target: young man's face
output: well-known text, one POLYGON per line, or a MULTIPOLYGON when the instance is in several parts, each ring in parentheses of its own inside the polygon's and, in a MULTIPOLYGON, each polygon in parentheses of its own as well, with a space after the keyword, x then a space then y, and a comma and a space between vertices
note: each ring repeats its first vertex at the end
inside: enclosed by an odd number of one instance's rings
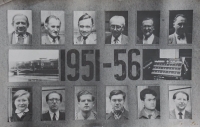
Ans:
POLYGON ((143 104, 144 102, 144 107, 149 110, 154 110, 156 106, 156 99, 154 95, 150 94, 146 94, 145 97, 144 101, 143 104))
POLYGON ((94 105, 94 103, 92 99, 92 95, 88 94, 80 96, 80 102, 78 102, 78 105, 81 111, 86 112, 91 111, 93 109, 94 105))
POLYGON ((52 93, 48 96, 48 100, 47 104, 49 105, 49 109, 53 112, 56 112, 59 108, 61 103, 60 96, 60 95, 56 93, 52 93))
POLYGON ((121 110, 124 106, 124 102, 125 102, 123 98, 123 95, 121 94, 117 94, 119 95, 114 95, 112 96, 110 101, 112 106, 113 110, 117 111, 121 110))
POLYGON ((88 37, 92 32, 93 28, 92 20, 90 18, 88 19, 84 19, 80 21, 79 22, 79 30, 80 34, 84 37, 88 37))

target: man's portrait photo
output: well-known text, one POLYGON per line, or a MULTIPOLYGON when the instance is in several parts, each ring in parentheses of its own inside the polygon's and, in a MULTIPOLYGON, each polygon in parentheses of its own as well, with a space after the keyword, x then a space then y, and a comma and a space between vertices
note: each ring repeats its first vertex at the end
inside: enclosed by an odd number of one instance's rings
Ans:
POLYGON ((64 44, 65 42, 65 18, 64 11, 41 11, 41 44, 44 45, 53 45, 64 44))
POLYGON ((11 87, 9 88, 8 89, 8 122, 17 122, 32 121, 32 88, 30 87, 11 87))
POLYGON ((96 102, 97 102, 96 99, 97 95, 96 97, 96 86, 75 86, 75 120, 96 120, 97 118, 97 114, 96 109, 97 111, 96 102))
POLYGON ((193 25, 192 27, 193 21, 193 10, 177 10, 175 11, 170 11, 169 18, 169 33, 168 44, 192 44, 192 31, 193 25))
POLYGON ((105 14, 105 44, 127 44, 129 39, 128 38, 128 11, 106 11, 105 14))
POLYGON ((137 86, 137 88, 138 94, 137 92, 138 98, 138 119, 160 119, 160 91, 159 86, 137 86))
POLYGON ((137 43, 135 44, 159 44, 159 40, 160 26, 160 11, 138 11, 137 14, 137 43))
POLYGON ((91 44, 97 44, 97 39, 95 23, 95 11, 74 11, 74 44, 77 45, 82 44, 80 45, 91 44))
POLYGON ((10 44, 24 45, 31 44, 32 42, 32 11, 30 10, 8 10, 8 39, 10 44))
POLYGON ((63 86, 58 86, 54 87, 42 87, 42 114, 41 121, 54 121, 65 120, 65 87, 63 86))
POLYGON ((192 104, 191 97, 191 86, 171 86, 173 85, 169 86, 169 118, 172 119, 192 119, 192 109, 191 102, 192 104))
POLYGON ((106 86, 106 120, 128 120, 129 118, 128 107, 127 90, 127 86, 106 86))

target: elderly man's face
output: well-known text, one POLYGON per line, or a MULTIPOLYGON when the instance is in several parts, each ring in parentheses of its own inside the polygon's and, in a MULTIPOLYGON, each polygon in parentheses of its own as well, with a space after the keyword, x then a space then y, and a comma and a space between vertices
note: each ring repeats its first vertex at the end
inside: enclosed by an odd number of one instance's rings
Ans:
POLYGON ((59 108, 60 104, 61 104, 60 95, 56 93, 51 93, 48 98, 48 102, 47 102, 49 106, 49 108, 52 112, 56 112, 59 108))
POLYGON ((186 95, 182 93, 178 93, 176 96, 176 99, 174 99, 175 104, 178 110, 181 111, 185 109, 187 105, 188 102, 187 97, 186 95))
POLYGON ((120 36, 124 29, 124 27, 123 22, 119 20, 114 20, 114 19, 110 21, 110 30, 112 34, 115 38, 120 36))
POLYGON ((27 30, 28 26, 26 17, 22 15, 18 15, 20 16, 15 16, 13 24, 14 29, 15 27, 15 32, 18 34, 25 34, 27 30))
POLYGON ((81 111, 86 112, 91 111, 93 109, 94 105, 94 103, 92 99, 92 95, 88 94, 80 96, 80 102, 78 102, 78 105, 81 111))
POLYGON ((153 33, 154 29, 153 22, 152 20, 144 20, 142 23, 142 27, 141 28, 144 36, 146 37, 150 37, 153 33))
POLYGON ((123 98, 123 95, 121 94, 117 94, 119 95, 114 95, 112 96, 110 101, 113 109, 115 111, 123 110, 122 109, 124 106, 124 102, 125 102, 123 98))
POLYGON ((186 23, 186 19, 180 16, 178 17, 177 18, 175 22, 174 21, 173 27, 175 28, 175 32, 179 35, 184 34, 185 33, 186 23))
POLYGON ((145 96, 144 103, 144 107, 149 110, 154 110, 156 106, 156 99, 154 95, 150 94, 146 94, 145 96))
POLYGON ((88 19, 84 19, 80 21, 79 22, 79 30, 80 34, 84 37, 88 37, 92 32, 93 28, 93 25, 91 19, 90 18, 88 19))
POLYGON ((45 27, 47 30, 50 37, 55 38, 59 36, 60 28, 60 26, 61 24, 59 20, 54 18, 50 18, 49 23, 46 24, 45 27))

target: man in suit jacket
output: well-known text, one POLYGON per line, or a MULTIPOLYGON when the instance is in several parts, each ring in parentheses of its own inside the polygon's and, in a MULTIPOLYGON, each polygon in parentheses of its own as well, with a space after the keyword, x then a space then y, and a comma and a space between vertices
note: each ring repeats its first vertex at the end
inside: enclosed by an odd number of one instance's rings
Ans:
POLYGON ((22 14, 17 14, 13 16, 12 21, 12 26, 14 27, 15 31, 14 31, 8 35, 9 37, 9 42, 12 44, 31 44, 32 39, 32 35, 28 32, 27 33, 27 29, 29 26, 29 22, 27 16, 22 14))
POLYGON ((96 41, 96 35, 93 31, 94 26, 94 22, 92 17, 86 13, 80 17, 78 21, 78 25, 80 36, 79 36, 76 38, 74 38, 74 44, 94 44, 98 43, 96 41))
POLYGON ((128 37, 122 33, 124 31, 125 23, 125 18, 122 16, 113 16, 110 20, 110 27, 111 35, 106 37, 105 42, 105 44, 127 44, 128 42, 128 37))
POLYGON ((59 93, 55 91, 52 91, 46 95, 46 101, 49 106, 49 110, 47 111, 43 114, 42 115, 42 121, 52 121, 65 120, 65 112, 61 112, 59 109, 60 105, 62 101, 62 94, 59 93))
POLYGON ((182 14, 177 14, 174 19, 173 28, 174 26, 175 32, 173 34, 169 35, 169 44, 191 44, 192 42, 192 35, 186 32, 186 27, 187 21, 186 17, 182 14))
POLYGON ((60 36, 59 34, 60 32, 61 22, 59 18, 53 15, 51 15, 47 17, 44 24, 44 25, 46 32, 47 33, 42 36, 42 44, 51 44, 49 45, 54 44, 52 45, 57 44, 64 44, 65 39, 64 36, 60 36))
POLYGON ((173 96, 173 99, 175 103, 175 108, 171 111, 170 112, 170 119, 192 119, 192 114, 188 111, 184 109, 187 107, 187 104, 189 100, 189 96, 186 92, 182 91, 180 91, 176 92, 173 96))
POLYGON ((159 38, 153 34, 154 30, 154 23, 153 18, 146 18, 144 19, 143 19, 141 28, 142 34, 143 32, 142 36, 139 36, 137 40, 137 44, 159 44, 159 38))
POLYGON ((112 92, 111 90, 109 97, 112 108, 112 111, 110 113, 106 113, 106 119, 109 120, 115 120, 122 119, 126 120, 130 119, 128 117, 128 112, 124 107, 125 100, 126 96, 126 93, 120 90, 113 90, 112 92))

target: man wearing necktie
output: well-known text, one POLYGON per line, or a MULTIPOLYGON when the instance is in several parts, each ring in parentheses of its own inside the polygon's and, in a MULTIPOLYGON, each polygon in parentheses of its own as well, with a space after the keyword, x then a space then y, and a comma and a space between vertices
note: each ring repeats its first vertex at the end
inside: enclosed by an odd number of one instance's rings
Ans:
POLYGON ((189 99, 189 95, 185 92, 183 91, 179 91, 177 92, 173 95, 173 99, 175 104, 175 106, 174 110, 170 111, 170 119, 192 119, 192 114, 188 111, 186 109, 189 99))
POLYGON ((173 34, 169 35, 169 44, 191 44, 192 42, 192 35, 188 33, 187 32, 187 20, 185 16, 186 15, 181 14, 177 14, 174 19, 173 25, 174 29, 175 30, 173 34))
POLYGON ((27 16, 23 14, 17 14, 13 16, 12 23, 13 28, 14 26, 15 31, 10 34, 9 35, 9 42, 12 44, 31 44, 32 39, 32 35, 28 32, 27 33, 27 29, 29 26, 29 22, 27 16))
POLYGON ((84 44, 82 45, 89 44, 94 44, 98 43, 96 41, 96 35, 94 31, 93 33, 94 27, 94 22, 93 18, 88 14, 86 13, 84 14, 79 18, 78 23, 79 34, 81 34, 76 38, 74 38, 74 44, 84 44))
POLYGON ((139 118, 140 119, 160 119, 160 113, 157 109, 156 111, 156 100, 157 94, 154 90, 147 88, 145 89, 143 89, 140 93, 140 99, 141 99, 144 106, 144 108, 140 111, 139 118))
POLYGON ((105 44, 127 44, 128 42, 128 37, 125 35, 123 33, 125 26, 125 18, 122 16, 113 16, 110 20, 110 29, 111 35, 107 36, 105 40, 105 44))
POLYGON ((55 91, 53 91, 49 93, 46 96, 46 101, 49 107, 49 110, 47 111, 43 114, 42 115, 42 121, 52 121, 65 120, 65 112, 60 111, 59 109, 62 102, 62 94, 59 93, 55 91))

